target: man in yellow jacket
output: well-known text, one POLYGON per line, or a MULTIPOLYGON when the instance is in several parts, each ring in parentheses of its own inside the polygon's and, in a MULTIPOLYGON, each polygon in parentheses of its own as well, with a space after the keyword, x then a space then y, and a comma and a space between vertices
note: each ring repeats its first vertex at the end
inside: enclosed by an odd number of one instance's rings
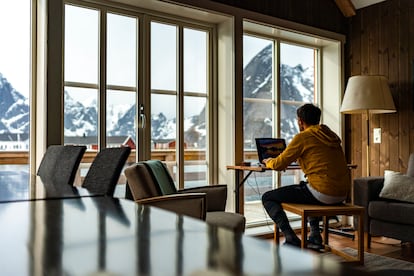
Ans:
MULTIPOLYGON (((295 161, 299 164, 306 177, 307 181, 303 181, 299 184, 284 186, 267 192, 262 196, 262 200, 264 207, 269 215, 284 234, 285 238, 286 244, 300 247, 301 242, 292 229, 285 212, 281 206, 282 202, 324 205, 329 205, 341 203, 346 199, 350 186, 349 172, 344 154, 341 145, 341 140, 336 134, 325 125, 318 123, 320 122, 321 110, 312 104, 305 104, 297 109, 297 118, 300 131, 292 140, 284 151, 276 158, 269 158, 262 161, 269 168, 280 171, 286 169, 288 165, 295 161)), ((309 218, 310 228, 310 234, 308 242, 308 247, 315 249, 319 249, 323 248, 319 227, 319 217, 309 218)))

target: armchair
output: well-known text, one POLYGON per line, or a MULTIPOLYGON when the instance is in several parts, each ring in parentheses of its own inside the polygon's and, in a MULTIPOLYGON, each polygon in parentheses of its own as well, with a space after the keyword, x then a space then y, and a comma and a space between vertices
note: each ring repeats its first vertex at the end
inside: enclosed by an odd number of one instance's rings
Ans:
MULTIPOLYGON (((368 248, 370 247, 371 235, 379 236, 383 236, 400 240, 403 242, 408 241, 414 242, 414 203, 390 199, 379 197, 384 185, 384 177, 362 177, 354 179, 353 193, 354 199, 354 204, 365 207, 364 231, 366 235, 366 244, 368 248)), ((411 153, 406 174, 407 176, 414 177, 414 153, 411 153)))
POLYGON ((145 204, 158 207, 164 209, 180 214, 189 216, 200 219, 205 220, 206 216, 206 199, 205 194, 201 193, 177 194, 163 195, 154 180, 154 178, 145 166, 141 163, 136 163, 126 168, 124 172, 127 179, 126 198, 131 199, 140 204, 145 204))
POLYGON ((167 169, 161 161, 155 160, 149 160, 147 161, 140 162, 126 169, 125 172, 127 179, 128 186, 134 198, 142 196, 144 198, 155 192, 157 196, 185 195, 189 193, 204 194, 206 199, 206 210, 205 221, 210 224, 219 226, 230 229, 237 232, 244 232, 245 228, 245 218, 243 215, 235 213, 227 212, 225 210, 227 195, 227 185, 212 185, 179 190, 176 189, 173 179, 167 169), (145 181, 142 175, 145 175, 147 182, 153 184, 152 187, 145 190, 141 188, 143 185, 138 183, 145 181), (139 174, 137 172, 137 168, 143 171, 139 174))

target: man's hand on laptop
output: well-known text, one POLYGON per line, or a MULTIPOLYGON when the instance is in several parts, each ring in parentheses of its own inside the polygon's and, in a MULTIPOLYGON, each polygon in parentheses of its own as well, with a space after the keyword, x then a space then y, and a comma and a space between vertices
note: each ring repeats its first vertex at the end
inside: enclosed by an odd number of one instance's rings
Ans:
POLYGON ((262 162, 265 167, 266 165, 266 163, 273 158, 265 158, 267 159, 263 159, 262 162))

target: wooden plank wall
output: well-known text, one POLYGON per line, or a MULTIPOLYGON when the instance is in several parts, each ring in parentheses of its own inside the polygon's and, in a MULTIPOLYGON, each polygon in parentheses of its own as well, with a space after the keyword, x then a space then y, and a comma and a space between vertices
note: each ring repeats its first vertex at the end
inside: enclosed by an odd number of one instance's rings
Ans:
POLYGON ((347 19, 343 16, 341 11, 336 5, 334 0, 242 0, 213 0, 213 1, 260 13, 310 26, 323 29, 342 34, 346 34, 347 28, 347 19))
MULTIPOLYGON (((373 128, 382 128, 382 144, 371 143, 371 150, 370 161, 371 175, 383 175, 385 169, 406 172, 409 154, 414 151, 414 108, 413 104, 414 84, 414 0, 387 0, 387 1, 358 10, 356 16, 349 19, 349 27, 347 40, 345 61, 346 65, 346 80, 352 75, 372 75, 376 74, 385 75, 388 79, 398 113, 372 115, 370 133, 372 138, 373 128)), ((367 136, 366 129, 366 115, 346 115, 346 148, 348 161, 360 165, 354 173, 354 177, 367 176, 366 153, 367 136)))

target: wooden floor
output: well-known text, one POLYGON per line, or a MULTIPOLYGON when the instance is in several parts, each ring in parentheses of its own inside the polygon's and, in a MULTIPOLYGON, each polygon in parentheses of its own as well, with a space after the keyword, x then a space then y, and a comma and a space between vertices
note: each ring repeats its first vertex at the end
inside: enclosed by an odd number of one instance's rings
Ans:
MULTIPOLYGON (((364 251, 371 253, 412 262, 414 263, 414 243, 401 243, 400 241, 388 238, 382 237, 372 237, 371 248, 364 251)), ((329 244, 334 247, 339 248, 343 248, 348 247, 352 248, 357 249, 357 241, 351 238, 340 235, 334 234, 329 234, 329 244)), ((270 235, 262 236, 262 238, 273 239, 273 235, 269 234, 270 235)), ((284 243, 283 237, 281 237, 281 243, 284 243)), ((314 251, 310 250, 312 252, 318 253, 314 251)), ((300 238, 299 232, 298 237, 300 238)))
MULTIPOLYGON (((371 249, 365 249, 365 251, 373 254, 380 255, 412 262, 414 263, 414 244, 410 243, 401 243, 401 241, 383 237, 372 237, 371 245, 371 249)), ((332 246, 343 247, 349 247, 357 249, 357 242, 352 240, 351 238, 345 237, 338 235, 333 235, 331 234, 329 238, 329 242, 332 246)))

